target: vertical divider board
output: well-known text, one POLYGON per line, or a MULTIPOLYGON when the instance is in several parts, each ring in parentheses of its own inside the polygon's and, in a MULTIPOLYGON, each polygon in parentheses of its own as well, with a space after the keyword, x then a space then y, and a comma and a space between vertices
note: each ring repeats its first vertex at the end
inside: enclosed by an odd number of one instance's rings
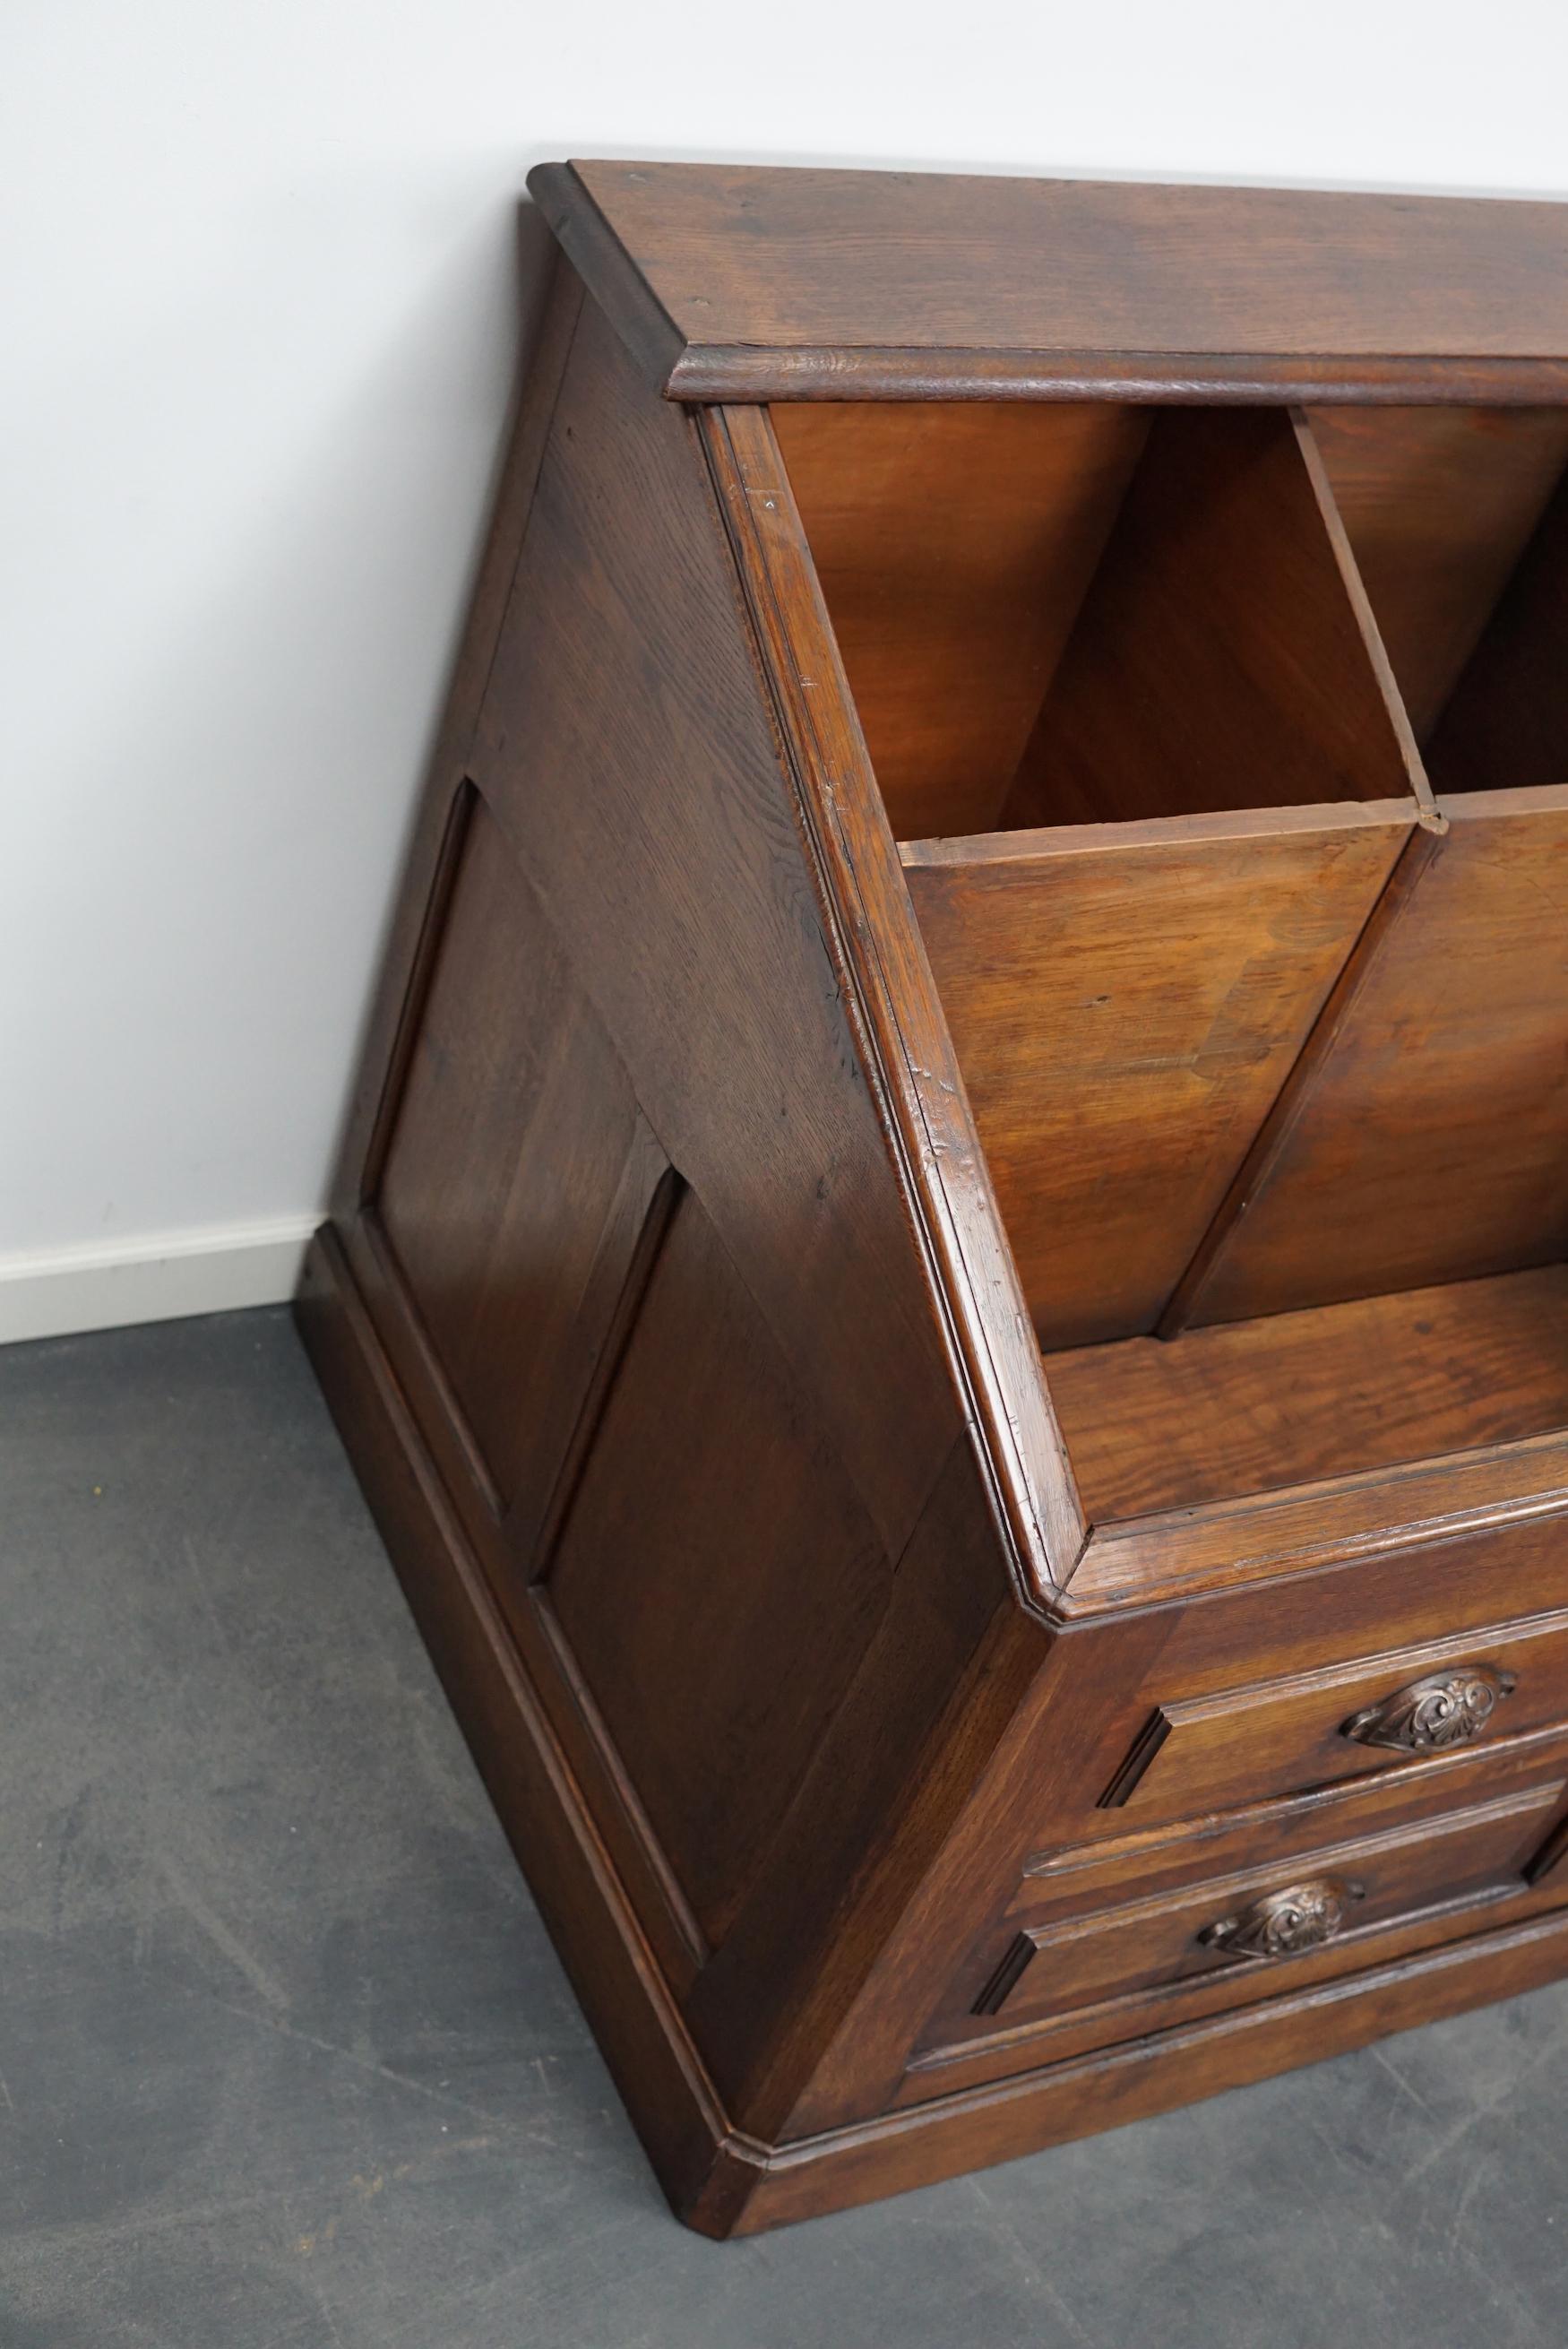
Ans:
POLYGON ((1352 538, 1439 787, 1435 824, 1410 843, 1381 906, 1160 1327, 1162 1333, 1539 1268, 1568 1256, 1568 414, 1442 409, 1325 417, 1325 500, 1344 499, 1352 538))
POLYGON ((1281 409, 1183 409, 1159 413, 1026 748, 1001 819, 1006 826, 1042 825, 1388 798, 1408 792, 1429 813, 1431 793, 1304 415, 1281 409))
POLYGON ((1303 418, 1282 411, 1189 411, 1156 417, 1047 693, 1003 815, 1070 820, 973 839, 906 843, 903 861, 1037 1331, 1047 1349, 1102 1342, 1154 1330, 1312 1035, 1418 826, 1434 822, 1426 778, 1303 418))
POLYGON ((1371 945, 1354 998, 1235 1201, 1233 1218, 1184 1300, 1190 1323, 1222 1322, 1541 1266, 1568 1255, 1568 786, 1448 795, 1439 803, 1448 823, 1401 888, 1371 945))
POLYGON ((1074 827, 905 847, 904 867, 1029 1309, 1047 1349, 1082 1345, 1151 1330, 1293 1064, 1416 825, 1412 802, 1395 801, 1074 827))

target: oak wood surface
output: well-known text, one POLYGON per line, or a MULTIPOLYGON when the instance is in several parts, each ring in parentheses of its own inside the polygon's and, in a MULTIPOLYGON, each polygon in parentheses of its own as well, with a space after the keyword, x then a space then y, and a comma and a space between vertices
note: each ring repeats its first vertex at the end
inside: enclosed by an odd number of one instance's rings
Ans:
POLYGON ((880 788, 899 839, 992 831, 1148 432, 1147 414, 1117 405, 778 405, 771 415, 880 788))
POLYGON ((1492 417, 1493 474, 1423 421, 1439 512, 1361 437, 1370 595, 1298 392, 1513 403, 1568 377, 1568 334, 1529 348, 1564 217, 1518 208, 678 171, 542 174, 567 250, 541 342, 419 828, 326 1234, 311 1255, 301 1322, 443 1675, 675 2207, 710 2233, 769 2224, 1095 2127, 1560 1971, 1568 1644, 1560 1599, 1568 1495, 1560 1225, 1563 932, 1553 866, 1568 793, 1518 789, 1556 741, 1557 505, 1545 506, 1555 425, 1492 417), (1079 1449, 1137 1516, 1088 1518, 1013 1247, 1068 1268, 1095 1312, 1155 1238, 1167 1253, 1136 1326, 1170 1329, 1149 1394, 1109 1392, 1153 1348, 1141 1340, 1090 1378, 1079 1449), (1191 1961, 1198 1908, 1349 1849, 1367 1861, 1369 1907, 1339 1944, 1272 1971, 1191 1961), (1517 1673, 1478 1754, 1416 1758, 1346 1739, 1345 1720, 1431 1663, 1517 1673), (1301 1319, 1213 1316, 1212 1295, 1294 1185, 1301 1319), (1068 1063, 1012 1169, 984 1128, 985 1050, 947 1013, 968 988, 1006 1047, 1013 1092, 1068 1063), (1392 1178, 1364 1192, 1297 1160, 1314 1118, 1353 1101, 1392 1178), (1481 787, 1436 809, 1376 611, 1381 596, 1415 698, 1456 676, 1430 740, 1481 787), (1048 786, 1058 812, 1131 820, 898 847, 910 823, 1016 823, 1048 786), (757 404, 690 413, 681 399, 724 383, 798 388, 781 428, 757 404), (1043 1937, 998 2013, 973 2013, 1022 1931, 1043 1937), (1032 1226, 1007 1194, 1044 1170, 1077 1187, 1032 1226), (1435 1297, 1403 1296, 1406 1249, 1442 1243, 1435 1297), (1264 330, 1338 315, 1343 340, 1315 348, 1264 330), (892 329, 918 274, 923 322, 892 329), (1427 519, 1430 579, 1405 545, 1427 519))
POLYGON ((1552 1262, 1568 1254, 1568 790, 1451 795, 1440 802, 1448 823, 1365 957, 1366 968, 1326 1046, 1247 1178, 1229 1228, 1188 1302, 1188 1319, 1199 1322, 1235 1319, 1552 1262))
MULTIPOLYGON (((1562 1799, 1564 1783, 1561 1779, 1371 1837, 1330 1842, 1306 1854, 1254 1857, 1247 1868, 1182 1889, 1130 1901, 1084 1919, 1021 1928, 1005 1958, 987 2008, 1006 2023, 1106 2002, 1137 1991, 1234 1972, 1238 1961, 1201 1938, 1205 1929, 1294 1884, 1325 1878, 1361 1888, 1345 1902, 1346 1926, 1336 1952, 1340 1967, 1367 1962, 1363 1939, 1439 1902, 1522 1890, 1524 1865, 1540 1846, 1562 1799)), ((1276 1977, 1288 1981, 1295 1965, 1289 1959, 1268 1965, 1276 1977)), ((983 1986, 975 2011, 988 2000, 983 1986)))
POLYGON ((1136 1517, 1527 1438, 1568 1426, 1568 1266, 1552 1265, 1536 1270, 1393 1294, 1191 1330, 1172 1340, 1141 1338, 1047 1357, 1047 1371, 1088 1514, 1096 1523, 1136 1517))
POLYGON ((301 1326, 422 1629, 607 2060, 674 2208, 702 2232, 749 2232, 898 2191, 1146 2115, 1555 1978, 1568 1963, 1568 1922, 1550 1915, 1388 1961, 1350 1978, 1270 1999, 1250 2012, 1209 2016, 965 2092, 955 2071, 912 2076, 914 2108, 770 2148, 734 2128, 657 1970, 529 1683, 356 1292, 348 1262, 330 1237, 314 1249, 300 1307, 301 1326))
POLYGON ((794 1391, 768 1331, 696 1200, 688 1192, 674 1212, 549 1564, 547 1599, 709 1946, 723 1941, 891 1600, 892 1565, 820 1426, 794 1391))
MULTIPOLYGON (((1318 409, 1310 422, 1416 734, 1427 741, 1568 460, 1568 411, 1463 408, 1318 409)), ((1520 774, 1495 779, 1514 781, 1562 780, 1520 774)))
POLYGON ((538 326, 501 463, 491 511, 417 814, 342 1135, 332 1186, 332 1208, 345 1235, 377 1181, 443 910, 442 860, 456 844, 454 823, 482 696, 516 567, 555 402, 584 299, 582 281, 559 252, 549 273, 538 326))
POLYGON ((741 584, 776 688, 775 715, 796 767, 802 832, 821 883, 825 930, 863 1056, 898 1141, 910 1214, 950 1340, 954 1371, 982 1438, 982 1476, 992 1484, 1023 1601, 1045 1611, 1067 1580, 1083 1543, 1084 1522, 1046 1388, 1013 1255, 1006 1239, 947 1024, 851 698, 799 516, 769 416, 759 409, 731 409, 706 422, 703 431, 716 485, 724 502, 741 584))
POLYGON ((1415 817, 1412 802, 1375 805, 1023 832, 972 843, 920 843, 904 850, 904 868, 1031 1314, 1047 1349, 1150 1330, 1196 1248, 1370 913, 1415 817))
POLYGON ((1110 1837, 1072 1843, 1032 1856, 1000 1920, 1001 1926, 1046 1925, 1093 1915, 1116 1905, 1174 1892, 1210 1878, 1264 1866, 1294 1873, 1309 1873, 1314 1855, 1336 1843, 1403 1828, 1568 1779, 1568 1727, 1560 1722, 1521 1733, 1429 1753, 1404 1766, 1201 1814, 1179 1824, 1143 1825, 1124 1815, 1110 1837))
POLYGON ((567 1358, 573 1345, 596 1351, 597 1335, 582 1325, 580 1304, 638 1137, 637 1101, 595 1015, 577 987, 492 820, 480 805, 471 819, 381 1177, 377 1211, 483 1454, 500 1504, 551 1475, 561 1445, 557 1410, 570 1408, 579 1380, 567 1358))
POLYGON ((1387 684, 1354 574, 1322 503, 1304 419, 1264 409, 1238 413, 1191 409, 1157 417, 1042 706, 1003 813, 1008 825, 1103 821, 1348 800, 1377 801, 1426 790, 1387 684))
MULTIPOLYGON (((597 295, 645 336, 656 322, 675 345, 660 378, 676 396, 737 399, 898 395, 903 361, 916 397, 987 390, 1010 354, 1009 390, 1072 381, 1071 360, 1141 357, 1145 378, 1177 376, 1190 395, 1213 379, 1203 360, 1290 360, 1298 378, 1327 378, 1364 395, 1392 371, 1396 387, 1430 383, 1441 357, 1459 362, 1467 386, 1497 379, 1484 361, 1560 360, 1568 350, 1568 216, 1561 204, 885 172, 611 161, 536 166, 529 188, 597 295)), ((1533 371, 1525 389, 1542 398, 1551 374, 1533 371)))
POLYGON ((1518 1684, 1498 1702, 1482 1734, 1488 1744, 1568 1720, 1568 1618, 1553 1612, 1313 1673, 1198 1697, 1170 1696, 1158 1709, 1165 1733, 1130 1787, 1116 1786, 1117 1808, 1129 1822, 1196 1815, 1234 1803, 1394 1769, 1420 1770, 1425 1757, 1348 1737, 1344 1723, 1363 1709, 1384 1702, 1429 1675, 1478 1665, 1518 1684))

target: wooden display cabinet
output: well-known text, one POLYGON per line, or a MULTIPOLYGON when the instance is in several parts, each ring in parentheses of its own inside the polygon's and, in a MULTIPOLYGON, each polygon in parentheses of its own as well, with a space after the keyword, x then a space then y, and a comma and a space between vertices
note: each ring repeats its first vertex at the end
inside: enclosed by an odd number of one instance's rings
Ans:
POLYGON ((1557 1976, 1568 1963, 1568 211, 1556 205, 587 163, 532 175, 561 251, 407 883, 335 1198, 299 1308, 318 1371, 455 1706, 664 2187, 682 2217, 717 2235, 800 2217, 1101 2128, 1557 1976))

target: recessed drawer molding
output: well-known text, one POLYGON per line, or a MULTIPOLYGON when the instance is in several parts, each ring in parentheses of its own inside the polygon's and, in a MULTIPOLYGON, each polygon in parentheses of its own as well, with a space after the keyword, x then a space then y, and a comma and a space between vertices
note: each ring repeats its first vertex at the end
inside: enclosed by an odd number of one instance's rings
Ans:
POLYGON ((1366 1657, 1316 1672, 1164 1702, 1147 1718, 1099 1801, 1101 1811, 1131 1807, 1141 1818, 1197 1816, 1440 1754, 1500 1733, 1500 1708, 1507 1698, 1507 1733, 1535 1732, 1568 1719, 1568 1613, 1556 1612, 1470 1634, 1465 1646, 1425 1647, 1366 1657))
POLYGON ((1470 1666, 1421 1679, 1387 1699, 1356 1712, 1344 1724, 1342 1734, 1363 1744, 1419 1753, 1449 1748, 1474 1741, 1485 1733, 1501 1701, 1513 1692, 1518 1676, 1484 1666, 1470 1666))

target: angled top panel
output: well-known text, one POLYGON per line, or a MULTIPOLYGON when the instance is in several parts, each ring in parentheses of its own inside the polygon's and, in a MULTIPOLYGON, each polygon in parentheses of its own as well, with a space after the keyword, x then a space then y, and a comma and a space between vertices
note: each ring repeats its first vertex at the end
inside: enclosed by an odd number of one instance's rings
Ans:
POLYGON ((1568 397, 1568 203, 805 169, 585 161, 536 167, 529 187, 591 289, 672 398, 692 400, 1082 396, 1542 400, 1568 397))

